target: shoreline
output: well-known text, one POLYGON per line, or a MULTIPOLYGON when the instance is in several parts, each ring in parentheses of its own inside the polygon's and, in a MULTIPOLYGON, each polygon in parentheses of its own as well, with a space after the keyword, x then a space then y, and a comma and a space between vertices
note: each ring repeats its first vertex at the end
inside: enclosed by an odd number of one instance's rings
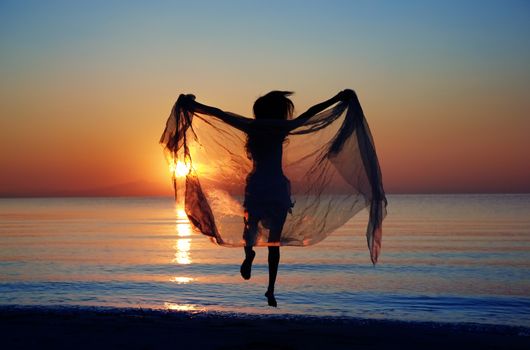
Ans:
POLYGON ((375 348, 440 349, 454 348, 509 349, 530 349, 530 328, 511 326, 463 323, 444 323, 286 315, 257 315, 215 312, 197 312, 147 309, 73 306, 30 306, 0 305, 0 330, 2 349, 57 348, 71 348, 82 349, 111 348, 147 349, 171 346, 211 349, 367 349, 375 348))

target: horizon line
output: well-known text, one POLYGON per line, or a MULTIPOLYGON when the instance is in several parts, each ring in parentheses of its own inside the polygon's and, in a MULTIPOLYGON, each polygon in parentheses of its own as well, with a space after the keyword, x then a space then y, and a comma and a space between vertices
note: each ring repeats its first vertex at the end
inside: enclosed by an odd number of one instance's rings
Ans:
MULTIPOLYGON (((174 195, 166 194, 148 194, 144 195, 134 194, 120 194, 106 195, 96 194, 92 195, 88 194, 70 194, 72 195, 56 194, 43 195, 37 194, 0 194, 0 199, 26 199, 49 198, 174 198, 174 195)), ((386 195, 530 195, 530 192, 491 192, 387 192, 386 195)))

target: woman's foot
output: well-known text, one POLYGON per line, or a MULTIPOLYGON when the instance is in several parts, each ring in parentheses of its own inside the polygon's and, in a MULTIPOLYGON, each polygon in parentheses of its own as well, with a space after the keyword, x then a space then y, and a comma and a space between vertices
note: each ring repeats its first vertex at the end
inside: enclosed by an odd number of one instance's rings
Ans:
POLYGON ((266 298, 267 296, 268 305, 273 307, 277 307, 277 302, 274 295, 274 292, 268 290, 265 294, 266 298))
POLYGON ((245 280, 249 280, 251 277, 251 271, 252 263, 254 259, 256 252, 252 251, 248 254, 246 254, 246 257, 241 266, 240 271, 241 275, 245 280))

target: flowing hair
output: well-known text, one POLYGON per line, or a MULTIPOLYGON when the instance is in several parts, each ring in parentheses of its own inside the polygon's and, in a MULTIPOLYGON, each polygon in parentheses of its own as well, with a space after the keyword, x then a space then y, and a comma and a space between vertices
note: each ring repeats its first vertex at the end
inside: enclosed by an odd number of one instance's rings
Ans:
MULTIPOLYGON (((256 120, 286 120, 291 119, 294 109, 294 103, 287 97, 293 94, 293 92, 287 91, 279 91, 275 90, 270 92, 265 95, 258 98, 253 105, 254 116, 256 120)), ((261 130, 256 130, 256 132, 247 134, 246 142, 245 146, 248 158, 252 159, 268 153, 272 144, 287 142, 286 133, 280 132, 270 132, 266 133, 261 130)))

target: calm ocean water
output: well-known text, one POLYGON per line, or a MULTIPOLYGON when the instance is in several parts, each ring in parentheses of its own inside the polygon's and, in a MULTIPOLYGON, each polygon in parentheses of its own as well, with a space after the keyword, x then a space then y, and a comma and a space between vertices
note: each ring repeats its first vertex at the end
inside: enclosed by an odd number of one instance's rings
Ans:
POLYGON ((0 305, 71 305, 133 307, 204 311, 287 314, 451 322, 468 322, 530 326, 530 195, 389 195, 389 212, 384 224, 383 250, 377 267, 371 265, 364 235, 367 216, 363 213, 319 244, 309 247, 283 247, 277 287, 278 309, 269 308, 263 295, 267 282, 266 249, 258 249, 251 281, 243 281, 238 273, 243 254, 240 249, 215 246, 205 237, 192 231, 186 221, 178 219, 172 198, 78 198, 0 199, 0 305))

